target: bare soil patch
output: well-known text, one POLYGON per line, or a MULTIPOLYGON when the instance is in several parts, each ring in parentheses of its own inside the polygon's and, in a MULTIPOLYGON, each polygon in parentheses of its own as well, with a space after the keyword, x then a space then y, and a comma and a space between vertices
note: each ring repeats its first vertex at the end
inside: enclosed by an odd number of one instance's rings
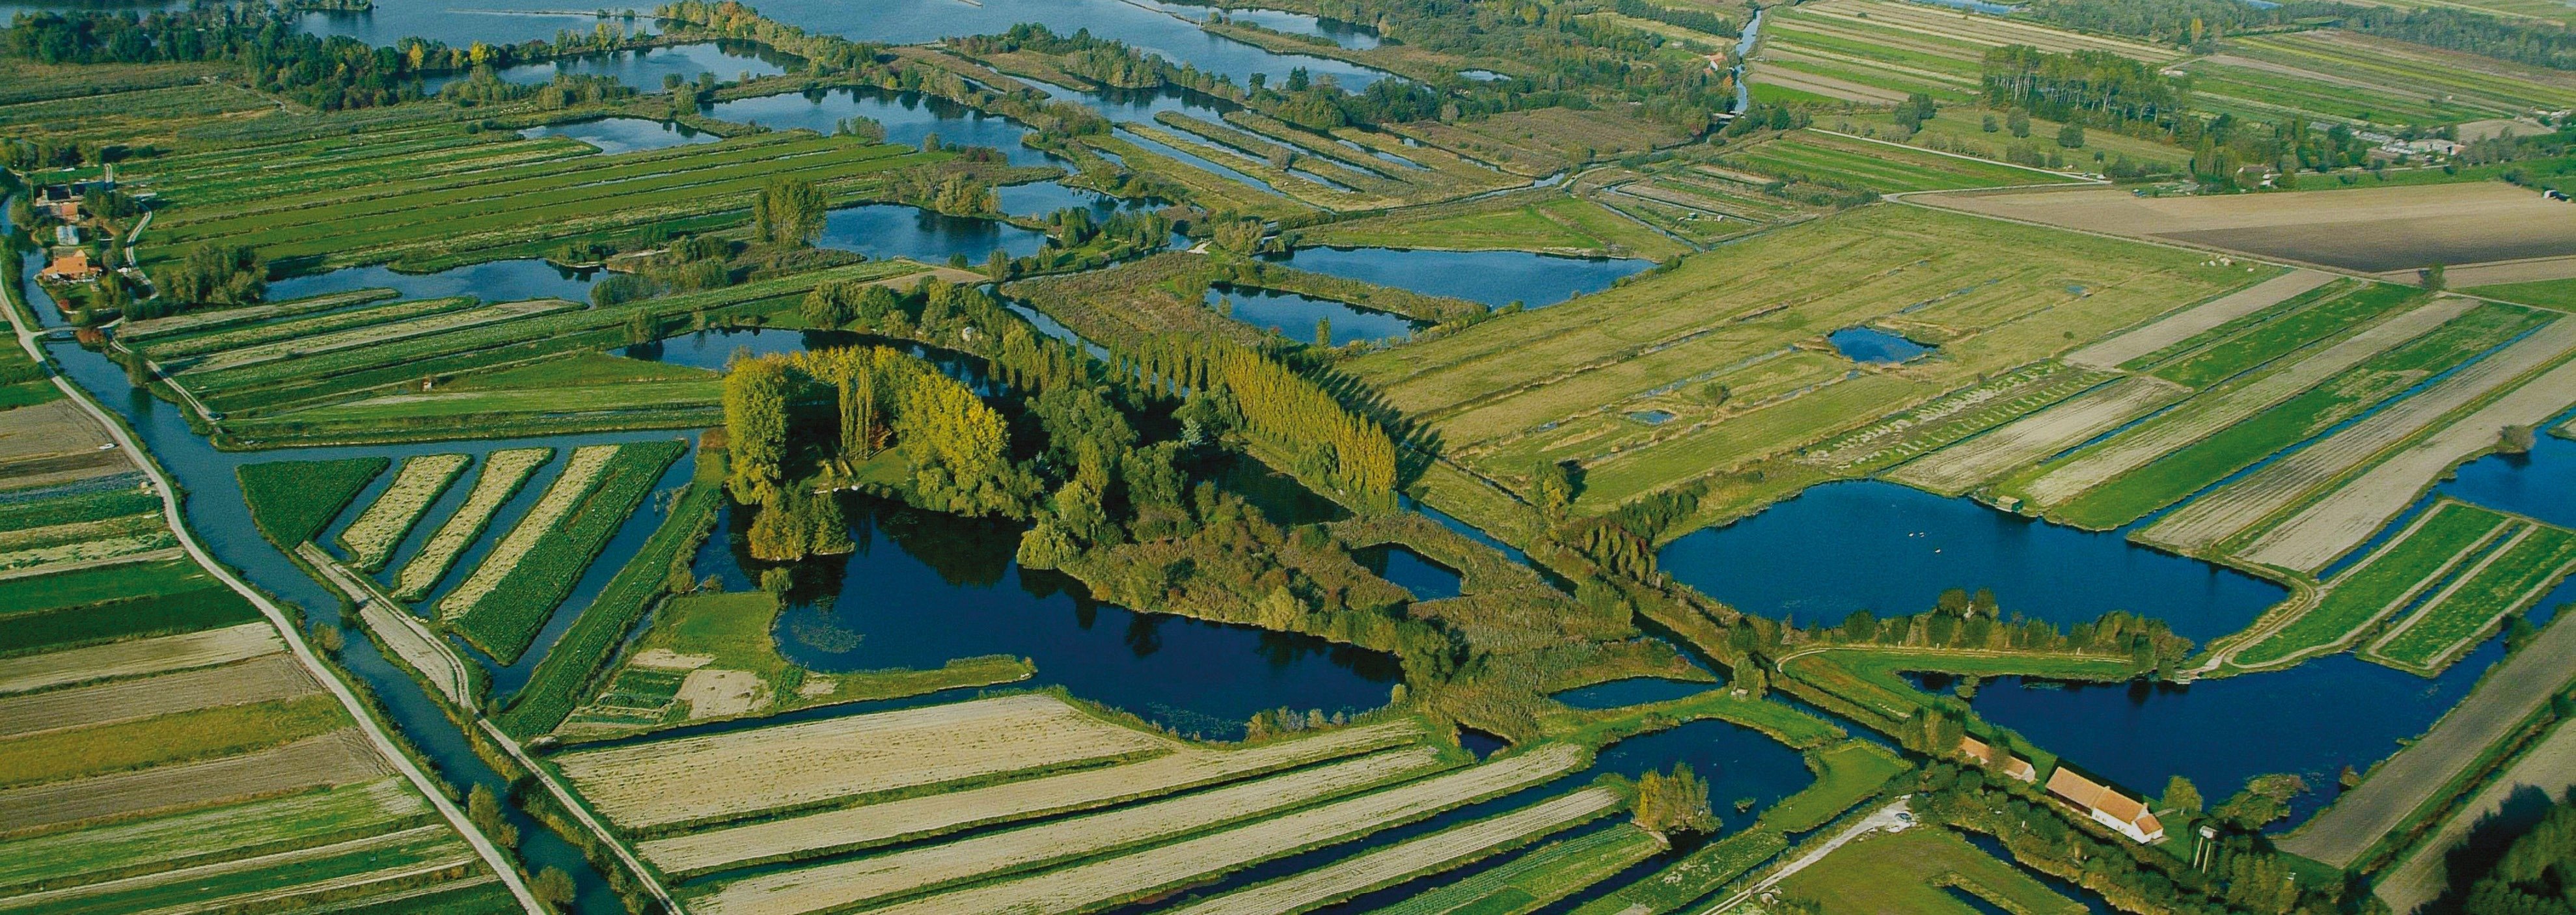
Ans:
POLYGON ((70 399, 60 399, 0 412, 0 488, 20 488, 50 485, 95 477, 132 469, 122 450, 103 447, 112 444, 101 428, 70 399))
POLYGON ((0 694, 24 692, 65 685, 227 663, 283 650, 283 644, 269 624, 258 622, 220 629, 0 660, 0 694))
POLYGON ((2335 276, 2317 271, 2295 270, 2280 276, 2168 316, 2144 326, 2070 354, 2065 361, 2078 366, 2107 370, 2180 342, 2225 323, 2272 306, 2331 282, 2335 276))
POLYGON ((1957 210, 2121 236, 2165 240, 2270 258, 2369 272, 2411 269, 2434 263, 2471 264, 2576 254, 2576 223, 2565 204, 2499 181, 2271 194, 2144 198, 2113 188, 1920 195, 1909 200, 1957 210))

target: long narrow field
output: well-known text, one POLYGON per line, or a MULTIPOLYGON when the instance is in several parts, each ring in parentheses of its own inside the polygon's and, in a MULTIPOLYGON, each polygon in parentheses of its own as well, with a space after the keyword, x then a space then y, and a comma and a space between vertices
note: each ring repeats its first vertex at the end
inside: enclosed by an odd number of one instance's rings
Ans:
POLYGON ((2065 175, 2001 163, 1957 157, 1896 144, 1871 141, 1814 130, 1786 133, 1773 140, 1748 147, 1731 147, 1715 160, 1720 165, 1787 180, 1857 188, 1882 193, 2004 187, 2020 185, 2062 183, 2071 180, 2065 175))
POLYGON ((2458 578, 2362 653, 2362 657, 2428 675, 2437 673, 2486 634, 2505 616, 2527 608, 2576 568, 2576 533, 2548 525, 2528 524, 2502 537, 2487 556, 2459 573, 2458 578))
POLYGON ((498 449, 487 454, 475 482, 464 500, 409 559, 398 573, 393 595, 406 601, 425 597, 492 520, 494 515, 554 453, 552 448, 498 449))
POLYGON ((1654 835, 1631 825, 1611 828, 1551 843, 1489 870, 1420 893, 1375 911, 1375 915, 1452 915, 1468 911, 1488 915, 1522 915, 1608 879, 1664 849, 1664 843, 1654 835))
POLYGON ((2252 315, 2337 280, 2334 275, 2312 270, 2293 270, 2266 281, 2192 307, 2067 355, 2069 363, 2103 369, 2115 368, 2179 344, 2238 319, 2252 315))
POLYGON ((2576 221, 2566 220, 2560 204, 2532 191, 2496 181, 2406 186, 2395 185, 2283 195, 2139 197, 2117 189, 2042 189, 1929 195, 1909 200, 1929 205, 2111 235, 2157 239, 2257 256, 2366 272, 2409 270, 2437 263, 2454 266, 2576 253, 2576 221))
MULTIPOLYGON (((2558 320, 2427 388, 2177 509, 2139 533, 2140 539, 2197 554, 2310 498, 2317 489, 2440 424, 2454 411, 2502 392, 2533 371, 2558 363, 2576 348, 2576 325, 2558 320)), ((2265 562, 2311 570, 2351 547, 2413 499, 2415 492, 2454 462, 2496 441, 2499 423, 2488 430, 2464 451, 2420 446, 2404 449, 2407 456, 2373 464, 2372 470, 2390 490, 2345 488, 2346 497, 2319 502, 2308 509, 2319 521, 2332 516, 2330 527, 2311 527, 2312 520, 2297 520, 2273 526, 2266 537, 2276 544, 2302 543, 2294 552, 2277 546, 2265 562)), ((2565 406, 2552 387, 2576 383, 2576 371, 2552 371, 2522 388, 2534 402, 2557 400, 2542 416, 2565 406)), ((2466 423, 2454 423, 2425 444, 2436 444, 2466 423)))
POLYGON ((502 537, 469 576, 441 599, 439 612, 473 643, 506 663, 516 662, 597 555, 653 489, 664 470, 686 449, 679 442, 653 442, 614 446, 586 446, 575 450, 557 480, 510 532, 502 537))
POLYGON ((557 757, 555 763, 605 815, 628 830, 640 830, 787 811, 879 793, 1087 762, 1103 762, 1167 753, 1175 746, 1167 739, 1104 722, 1049 696, 1024 695, 576 752, 557 757), (731 777, 746 772, 766 773, 761 780, 731 777))
POLYGON ((1411 721, 1396 721, 1228 752, 1184 747, 1168 755, 1139 762, 698 832, 640 842, 637 849, 664 872, 682 876, 758 863, 825 854, 939 835, 981 826, 1107 806, 1157 794, 1189 790, 1375 750, 1418 739, 1421 728, 1411 721))
MULTIPOLYGON (((1014 879, 975 885, 878 909, 889 915, 925 915, 929 913, 1037 910, 1071 912, 1093 910, 1297 851, 1338 843, 1453 806, 1545 782, 1579 766, 1585 754, 1577 746, 1554 744, 1504 759, 1491 761, 1471 768, 1161 846, 1014 879)), ((703 911, 734 912, 722 906, 703 911)))
POLYGON ((761 874, 731 883, 692 906, 705 911, 735 913, 786 913, 837 909, 871 901, 900 897, 1132 847, 1143 847, 1232 823, 1258 824, 1304 806, 1436 771, 1443 766, 1439 752, 1426 746, 1387 751, 1114 810, 853 860, 761 874))
POLYGON ((1389 404, 1437 432, 1449 457, 1510 485, 1541 460, 1579 460, 1589 472, 1583 503, 1605 506, 1643 492, 1811 444, 2067 350, 2260 277, 2213 266, 2191 255, 1984 221, 1967 221, 1917 208, 1871 207, 1771 232, 1733 245, 1723 259, 1692 259, 1675 270, 1571 302, 1353 361, 1352 372, 1384 393, 1389 404), (1823 334, 1874 322, 1939 346, 1936 355, 1897 367, 1858 371, 1823 347, 1823 334), (1826 364, 1786 390, 1758 396, 1737 392, 1744 380, 1729 373, 1765 369, 1798 348, 1826 364), (1648 423, 1630 415, 1650 410, 1670 415, 1648 423))
POLYGON ((1292 876, 1229 893, 1173 910, 1181 915, 1265 915, 1269 913, 1303 911, 1427 874, 1436 873, 1611 812, 1626 802, 1615 788, 1594 787, 1556 797, 1505 813, 1371 851, 1292 876))
POLYGON ((2300 658, 2317 651, 2344 646, 2372 625, 2406 607, 2490 543, 2510 522, 2506 516, 2469 504, 2446 500, 2431 508, 2388 543, 2328 583, 2314 607, 2233 656, 2239 666, 2259 666, 2300 658))
POLYGON ((2189 390, 2149 376, 2124 376, 2045 410, 2019 419, 1906 464, 1889 473, 1887 478, 1945 495, 1963 494, 2009 472, 2025 468, 2189 395, 2189 390))
POLYGON ((467 466, 471 457, 461 454, 420 455, 406 459, 393 482, 337 536, 356 567, 371 572, 382 568, 398 545, 467 466))

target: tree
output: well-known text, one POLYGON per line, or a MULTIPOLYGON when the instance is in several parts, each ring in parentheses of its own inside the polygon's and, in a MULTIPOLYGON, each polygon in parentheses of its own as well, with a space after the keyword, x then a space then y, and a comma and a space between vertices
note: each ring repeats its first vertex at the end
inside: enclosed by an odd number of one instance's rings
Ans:
POLYGON ((765 504, 777 498, 784 477, 788 424, 788 378, 783 361, 756 359, 737 363, 725 378, 723 392, 729 464, 732 474, 729 486, 737 502, 765 504))
POLYGON ((1910 130, 1919 129, 1922 123, 1934 117, 1937 113, 1937 104, 1930 95, 1923 93, 1914 93, 1897 106, 1894 114, 1896 122, 1910 130))
POLYGON ((2008 132, 2016 138, 2028 138, 2030 134, 2030 119, 2027 113, 2019 109, 2008 111, 2006 119, 2008 132))
POLYGON ((2428 290, 2437 291, 2445 289, 2447 284, 2445 264, 2433 263, 2419 270, 2419 279, 2421 287, 2428 290))
POLYGON ((2001 128, 1997 118, 1993 114, 1989 113, 1983 116, 1981 122, 1981 130, 1986 133, 1997 133, 2001 128))
POLYGON ((2084 146, 2086 141, 2083 127, 2074 123, 2068 123, 2061 126, 2056 137, 2056 141, 2059 146, 2069 149, 2075 149, 2084 146))
POLYGON ((501 847, 514 849, 518 843, 518 831, 516 826, 508 821, 496 795, 488 786, 477 783, 469 790, 467 809, 469 820, 476 828, 501 847))
POLYGON ((789 178, 772 179, 754 203, 753 218, 756 236, 767 243, 785 245, 809 245, 822 234, 827 213, 827 202, 823 194, 811 182, 789 178))
POLYGON ((2188 816, 2197 816, 2203 809, 2203 800, 2195 785, 2187 779, 2179 775, 2170 776, 2162 797, 2162 804, 2166 808, 2178 811, 2188 816))
POLYGON ((2499 451, 2506 454, 2526 454, 2536 445, 2536 437, 2532 426, 2516 424, 2502 427, 2499 437, 2499 451))
POLYGON ((1716 830, 1717 821, 1710 807, 1707 783, 1695 775, 1687 763, 1677 763, 1670 775, 1652 771, 1645 772, 1638 781, 1633 817, 1639 827, 1667 837, 1676 833, 1707 833, 1716 830))
POLYGON ((577 899, 577 888, 571 876, 560 868, 546 867, 537 876, 530 886, 531 893, 542 903, 558 911, 569 912, 577 899))

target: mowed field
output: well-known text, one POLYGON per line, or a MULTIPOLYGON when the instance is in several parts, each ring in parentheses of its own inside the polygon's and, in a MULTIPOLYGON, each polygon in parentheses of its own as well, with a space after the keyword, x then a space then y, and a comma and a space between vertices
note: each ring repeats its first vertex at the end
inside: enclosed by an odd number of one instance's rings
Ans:
MULTIPOLYGON (((1352 374, 1382 391, 1388 404, 1426 427, 1450 458, 1515 486, 1539 460, 1580 460, 1588 472, 1583 504, 1604 507, 1640 493, 1771 457, 1859 427, 2260 279, 2269 275, 2213 265, 2203 256, 1908 207, 1865 208, 1771 232, 1610 291, 1355 360, 1352 374), (1899 365, 1863 366, 1837 354, 1824 339, 1828 333, 1864 324, 1938 346, 1933 354, 1899 365)), ((1987 426, 2013 420, 2014 411, 1979 411, 1987 426)))
POLYGON ((2567 205, 2501 182, 2379 187, 2286 194, 2143 198, 2112 188, 1964 193, 1920 198, 1918 202, 1974 213, 2100 233, 2163 240, 2257 256, 2367 272, 2411 269, 2433 264, 2469 264, 2576 254, 2576 225, 2567 205))

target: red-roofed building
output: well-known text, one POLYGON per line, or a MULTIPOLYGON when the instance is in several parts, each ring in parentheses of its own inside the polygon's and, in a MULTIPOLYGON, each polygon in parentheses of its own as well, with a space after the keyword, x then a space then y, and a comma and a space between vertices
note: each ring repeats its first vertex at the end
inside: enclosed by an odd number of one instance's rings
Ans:
POLYGON ((39 273, 39 279, 59 281, 76 281, 83 282, 96 280, 104 271, 91 262, 85 250, 75 250, 57 258, 39 273))
POLYGON ((1959 751, 1962 755, 1993 770, 2026 783, 2035 783, 2037 779, 2036 770, 2028 760, 1997 749, 1972 736, 1962 736, 1959 751))
POLYGON ((2087 814, 2096 821, 2142 843, 2151 843, 2162 840, 2164 833, 2162 825, 2147 809, 2143 801, 2133 798, 2108 785, 2093 780, 2062 764, 2052 772, 2046 787, 2049 793, 2087 814))

